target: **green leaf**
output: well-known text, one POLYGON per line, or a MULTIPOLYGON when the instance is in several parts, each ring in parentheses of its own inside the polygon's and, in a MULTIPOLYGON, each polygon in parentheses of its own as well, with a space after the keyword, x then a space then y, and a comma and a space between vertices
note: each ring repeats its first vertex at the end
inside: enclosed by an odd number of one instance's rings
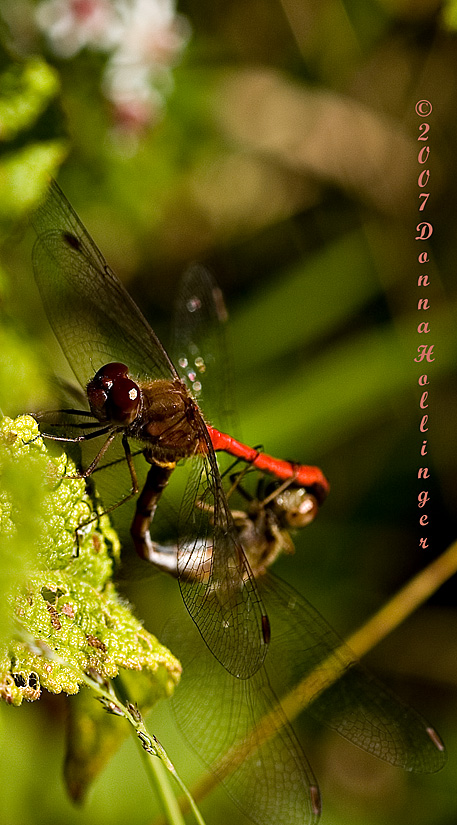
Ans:
POLYGON ((0 501, 0 578, 3 632, 0 659, 0 697, 15 705, 38 698, 43 687, 52 692, 77 693, 87 672, 102 680, 113 679, 122 669, 145 672, 149 680, 148 695, 150 703, 171 693, 180 676, 180 665, 170 652, 145 630, 132 613, 129 605, 119 597, 111 579, 120 551, 118 539, 106 515, 100 515, 100 502, 93 503, 86 492, 84 480, 75 477, 76 468, 66 456, 50 457, 33 418, 24 416, 13 421, 5 417, 0 424, 0 451, 2 486, 0 501), (77 527, 80 535, 78 552, 76 537, 77 527))
POLYGON ((31 127, 46 108, 51 99, 57 94, 60 85, 57 72, 43 61, 37 58, 33 58, 24 62, 11 62, 0 75, 0 140, 12 140, 20 132, 31 127))
POLYGON ((49 175, 55 174, 67 154, 67 150, 65 142, 61 140, 52 140, 45 142, 33 143, 22 149, 3 157, 0 163, 0 221, 16 219, 35 206, 44 193, 49 181, 49 175))
POLYGON ((447 0, 442 10, 442 16, 444 25, 449 29, 453 30, 457 29, 457 4, 456 0, 447 0))

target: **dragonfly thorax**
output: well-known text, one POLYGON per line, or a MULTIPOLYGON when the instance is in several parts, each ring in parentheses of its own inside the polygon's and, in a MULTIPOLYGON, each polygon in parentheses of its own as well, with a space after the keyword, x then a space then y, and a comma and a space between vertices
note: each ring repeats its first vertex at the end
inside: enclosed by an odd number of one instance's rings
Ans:
POLYGON ((200 450, 205 450, 205 442, 203 436, 204 423, 198 407, 183 383, 177 379, 172 381, 159 379, 141 385, 142 401, 142 415, 129 429, 131 435, 154 446, 154 454, 163 460, 176 461, 193 455, 200 450))

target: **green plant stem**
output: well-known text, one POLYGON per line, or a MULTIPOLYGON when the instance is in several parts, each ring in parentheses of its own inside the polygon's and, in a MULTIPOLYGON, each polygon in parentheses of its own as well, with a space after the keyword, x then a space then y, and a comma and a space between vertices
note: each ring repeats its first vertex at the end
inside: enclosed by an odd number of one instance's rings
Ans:
POLYGON ((146 773, 150 783, 154 789, 165 818, 169 825, 185 825, 185 821, 182 814, 178 801, 171 788, 167 772, 163 764, 160 760, 147 753, 143 748, 140 741, 132 729, 132 733, 140 750, 146 773))
MULTIPOLYGON (((164 816, 169 825, 186 825, 180 809, 179 804, 171 788, 168 773, 169 768, 167 763, 166 769, 160 756, 156 759, 154 754, 146 751, 142 743, 138 737, 136 728, 131 726, 131 733, 135 740, 141 754, 142 759, 149 782, 155 793, 162 810, 164 816)), ((124 706, 127 706, 128 700, 128 694, 121 674, 116 678, 116 691, 118 696, 122 701, 124 706)), ((173 775, 176 777, 173 766, 171 766, 173 775)))
POLYGON ((161 759, 161 761, 150 758, 150 761, 155 772, 156 776, 160 783, 160 792, 163 793, 164 801, 169 807, 170 810, 176 818, 170 821, 175 825, 184 825, 184 821, 180 804, 172 792, 169 784, 167 775, 165 772, 165 764, 174 777, 185 797, 187 802, 187 809, 191 810, 193 813, 198 825, 205 825, 203 818, 191 794, 171 764, 166 765, 167 760, 161 759))
POLYGON ((147 773, 163 807, 169 825, 185 825, 178 801, 174 796, 166 777, 165 769, 171 773, 185 797, 188 810, 192 810, 196 821, 200 825, 206 825, 191 794, 177 773, 173 765, 162 746, 155 736, 148 733, 138 709, 129 702, 121 678, 117 678, 117 694, 110 682, 101 683, 91 677, 83 671, 79 671, 61 657, 45 643, 36 643, 25 630, 21 635, 24 641, 34 645, 35 650, 40 649, 42 655, 52 660, 57 661, 74 671, 78 678, 91 688, 95 696, 102 701, 107 711, 127 719, 144 756, 147 773))
POLYGON ((147 774, 155 790, 170 825, 185 825, 179 804, 172 791, 165 772, 165 768, 173 776, 185 797, 189 807, 192 811, 198 825, 206 825, 189 791, 179 776, 161 744, 155 736, 150 736, 137 709, 128 702, 122 679, 118 679, 118 692, 122 698, 120 702, 115 696, 115 701, 121 708, 123 713, 130 722, 136 734, 135 738, 143 753, 147 774))

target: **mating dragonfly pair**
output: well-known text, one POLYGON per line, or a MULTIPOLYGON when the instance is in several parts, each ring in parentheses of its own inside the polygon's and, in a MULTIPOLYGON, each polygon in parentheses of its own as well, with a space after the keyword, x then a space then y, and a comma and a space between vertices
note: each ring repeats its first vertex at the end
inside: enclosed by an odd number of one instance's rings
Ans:
POLYGON ((188 634, 175 627, 176 638, 184 638, 182 657, 189 689, 176 692, 175 709, 182 730, 201 751, 234 798, 256 822, 315 823, 321 810, 317 782, 289 724, 280 709, 275 717, 273 734, 261 738, 248 755, 223 767, 225 750, 239 754, 277 698, 271 681, 275 670, 284 676, 284 684, 294 684, 337 652, 342 662, 342 678, 314 697, 311 708, 315 715, 361 747, 409 770, 435 771, 444 764, 444 750, 437 734, 420 716, 371 679, 316 610, 298 594, 266 571, 274 556, 291 545, 286 533, 290 526, 300 527, 314 518, 330 487, 319 468, 278 460, 244 445, 206 423, 197 401, 200 373, 207 366, 196 341, 207 318, 221 318, 222 296, 208 274, 200 268, 192 269, 183 287, 177 325, 183 351, 192 352, 192 359, 180 355, 181 378, 161 343, 96 246, 55 182, 32 220, 38 237, 33 252, 34 271, 47 315, 69 363, 86 394, 90 410, 63 410, 80 434, 57 436, 58 440, 82 442, 104 436, 100 450, 81 476, 89 477, 108 454, 112 443, 121 440, 130 475, 133 497, 139 488, 130 442, 139 445, 149 467, 146 483, 138 498, 131 533, 138 555, 177 576, 186 609, 204 642, 197 660, 187 662, 188 634), (215 453, 221 449, 276 479, 267 495, 255 495, 246 508, 234 512, 227 498, 215 453), (192 470, 180 510, 177 545, 161 546, 154 542, 149 531, 157 506, 178 461, 192 461, 192 470))

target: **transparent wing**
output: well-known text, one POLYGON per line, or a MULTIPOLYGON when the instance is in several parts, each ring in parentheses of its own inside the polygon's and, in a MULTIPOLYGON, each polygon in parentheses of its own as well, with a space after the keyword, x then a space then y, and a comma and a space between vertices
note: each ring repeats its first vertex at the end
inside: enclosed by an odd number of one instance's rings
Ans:
MULTIPOLYGON (((98 369, 111 360, 125 363, 133 375, 140 378, 176 378, 177 374, 165 351, 144 317, 108 265, 56 183, 52 182, 48 195, 33 217, 33 224, 38 235, 33 254, 35 275, 50 322, 75 375, 84 387, 98 369)), ((209 454, 203 461, 206 490, 211 492, 214 515, 213 538, 213 558, 209 575, 191 582, 182 564, 181 586, 184 600, 206 643, 217 658, 233 672, 248 676, 257 670, 266 652, 261 625, 265 621, 256 587, 240 545, 234 540, 230 514, 222 488, 218 467, 206 428, 201 418, 198 423, 209 454)), ((191 485, 188 490, 183 511, 183 535, 188 535, 195 513, 195 501, 199 489, 191 485)), ((192 565, 198 568, 198 558, 192 565)))
POLYGON ((208 436, 208 451, 206 455, 193 457, 191 474, 182 502, 179 520, 179 535, 185 537, 185 541, 178 542, 178 574, 183 601, 207 645, 216 658, 230 673, 243 679, 248 678, 259 669, 265 657, 268 645, 267 618, 256 583, 239 540, 222 486, 215 456, 208 436))
POLYGON ((233 391, 231 377, 231 369, 225 325, 227 313, 222 293, 213 276, 206 268, 198 264, 193 264, 185 273, 180 283, 173 322, 173 340, 172 353, 181 376, 200 404, 208 421, 231 432, 233 428, 233 391))
POLYGON ((55 181, 53 180, 47 196, 31 220, 37 234, 33 254, 33 266, 37 282, 49 321, 76 376, 84 389, 97 370, 105 364, 114 361, 125 363, 133 375, 139 378, 177 377, 173 365, 149 324, 107 263, 55 181))
POLYGON ((362 749, 394 765, 416 772, 435 772, 445 764, 446 756, 437 734, 418 712, 407 705, 365 670, 351 651, 313 606, 290 586, 270 573, 257 582, 270 615, 272 626, 272 639, 266 663, 266 668, 274 683, 275 675, 280 674, 280 696, 284 695, 285 689, 298 688, 302 707, 308 709, 310 714, 362 749), (305 679, 317 669, 331 677, 335 662, 344 674, 313 700, 313 689, 309 700, 310 681, 305 679))
POLYGON ((306 825, 317 822, 320 808, 318 786, 307 760, 284 713, 277 709, 277 696, 287 700, 287 692, 294 688, 302 709, 359 747, 391 764, 416 772, 434 772, 442 768, 447 758, 436 733, 422 717, 369 674, 315 608, 286 583, 268 574, 262 581, 260 589, 272 620, 272 638, 265 664, 248 680, 236 679, 222 669, 203 646, 194 629, 181 616, 168 624, 165 631, 166 642, 183 664, 183 679, 171 700, 175 721, 185 737, 246 815, 259 825, 275 825, 279 822, 306 825), (342 677, 319 695, 308 686, 321 682, 314 677, 317 669, 331 680, 333 654, 342 670, 342 677))
POLYGON ((236 679, 220 667, 204 647, 194 629, 185 618, 168 624, 166 630, 166 642, 179 657, 183 664, 182 680, 172 699, 172 709, 178 726, 188 742, 223 785, 233 800, 250 819, 258 825, 276 825, 283 822, 289 825, 312 825, 318 821, 320 810, 319 790, 312 771, 292 729, 282 714, 273 724, 270 737, 264 739, 259 722, 277 702, 263 667, 249 680, 236 679))

